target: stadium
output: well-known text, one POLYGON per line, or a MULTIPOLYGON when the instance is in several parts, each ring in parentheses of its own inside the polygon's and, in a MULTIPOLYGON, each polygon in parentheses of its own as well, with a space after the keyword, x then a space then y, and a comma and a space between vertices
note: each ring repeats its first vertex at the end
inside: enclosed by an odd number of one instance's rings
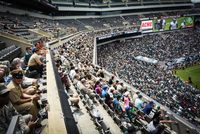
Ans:
POLYGON ((200 134, 200 5, 198 0, 101 0, 11 0, 0 0, 0 123, 0 134, 90 134, 200 134))

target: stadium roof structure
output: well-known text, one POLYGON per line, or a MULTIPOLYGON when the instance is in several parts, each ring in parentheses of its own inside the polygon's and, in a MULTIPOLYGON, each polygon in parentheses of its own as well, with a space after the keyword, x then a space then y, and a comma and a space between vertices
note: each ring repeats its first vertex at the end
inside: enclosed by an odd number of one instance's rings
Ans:
POLYGON ((27 10, 33 10, 42 12, 46 14, 52 13, 52 15, 59 15, 61 14, 62 16, 69 15, 74 15, 72 16, 81 15, 99 15, 116 14, 121 14, 137 12, 147 12, 165 10, 173 10, 186 9, 190 9, 194 7, 194 3, 191 2, 191 0, 28 0, 30 1, 24 0, 0 0, 1 1, 8 3, 8 2, 15 6, 21 7, 22 9, 27 8, 27 10))
POLYGON ((101 0, 103 1, 99 0, 51 0, 51 3, 54 4, 58 5, 58 6, 62 5, 75 6, 73 5, 80 7, 87 7, 89 6, 99 8, 112 7, 136 6, 140 6, 155 5, 166 5, 183 4, 190 4, 192 3, 191 0, 101 0))

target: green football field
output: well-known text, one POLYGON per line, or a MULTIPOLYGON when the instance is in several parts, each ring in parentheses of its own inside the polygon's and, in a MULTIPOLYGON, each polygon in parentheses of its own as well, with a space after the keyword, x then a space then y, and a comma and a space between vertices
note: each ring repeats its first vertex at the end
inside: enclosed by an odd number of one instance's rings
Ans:
POLYGON ((193 86, 198 88, 200 91, 200 65, 194 65, 194 66, 183 69, 185 70, 180 69, 176 70, 176 75, 182 79, 182 80, 187 81, 189 76, 191 77, 192 83, 193 86))

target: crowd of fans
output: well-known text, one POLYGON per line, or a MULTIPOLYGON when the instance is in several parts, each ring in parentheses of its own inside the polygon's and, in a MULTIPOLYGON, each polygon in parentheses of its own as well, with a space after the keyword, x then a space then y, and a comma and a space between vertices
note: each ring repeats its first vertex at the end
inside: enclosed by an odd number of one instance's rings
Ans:
MULTIPOLYGON (((94 100, 94 105, 91 101, 88 105, 90 106, 86 106, 92 116, 92 118, 98 122, 102 122, 103 118, 107 118, 101 115, 101 111, 98 110, 96 106, 97 100, 96 102, 96 97, 102 101, 104 106, 107 107, 106 110, 114 114, 113 117, 116 123, 121 127, 123 131, 128 132, 144 131, 144 128, 148 132, 150 132, 154 134, 158 134, 165 130, 166 126, 163 125, 163 123, 176 123, 175 121, 167 120, 163 120, 165 115, 158 105, 158 107, 154 107, 155 105, 153 101, 148 102, 144 100, 139 92, 133 94, 133 92, 129 91, 127 87, 123 85, 123 82, 118 81, 114 75, 110 78, 106 78, 103 69, 92 64, 89 64, 85 59, 82 62, 78 59, 80 58, 72 59, 68 56, 69 52, 65 45, 63 46, 53 50, 55 62, 62 81, 64 85, 68 85, 66 88, 67 92, 69 88, 69 78, 70 78, 73 85, 78 89, 76 90, 81 92, 78 96, 88 96, 94 100), (140 120, 144 120, 146 123, 143 124, 140 120), (70 76, 64 78, 63 75, 70 76), (149 120, 146 121, 147 116, 149 120), (151 112, 151 118, 149 116, 151 112), (152 110, 155 108, 155 111, 152 110)), ((79 99, 77 98, 77 94, 72 94, 69 100, 79 109, 79 99)), ((84 99, 81 100, 84 101, 84 99)))
MULTIPOLYGON (((166 106, 179 115, 185 118, 195 125, 199 125, 198 121, 200 112, 198 103, 199 99, 199 93, 195 88, 190 85, 186 84, 178 78, 166 67, 161 66, 168 66, 162 62, 167 63, 176 58, 183 57, 192 57, 196 55, 198 56, 193 59, 187 60, 181 64, 177 64, 181 66, 187 63, 193 64, 199 60, 198 49, 199 51, 198 40, 199 34, 197 31, 189 30, 181 31, 165 33, 160 33, 151 35, 147 35, 129 40, 126 42, 115 43, 98 47, 98 63, 109 71, 112 72, 133 86, 157 101, 166 106), (140 55, 159 60, 159 64, 154 64, 136 60, 134 57, 140 55)), ((152 102, 146 102, 139 93, 134 93, 132 97, 127 87, 113 77, 109 79, 105 78, 101 67, 97 69, 92 63, 93 41, 93 37, 103 35, 109 33, 109 31, 100 31, 98 32, 92 32, 79 35, 65 43, 59 48, 53 50, 57 66, 62 78, 64 78, 62 74, 69 75, 74 85, 83 91, 83 93, 88 95, 92 98, 98 94, 108 106, 111 109, 123 120, 124 115, 128 115, 130 120, 134 117, 141 120, 143 117, 135 111, 141 111, 146 115, 150 115, 154 118, 150 119, 149 125, 145 126, 150 133, 152 123, 156 124, 165 123, 170 123, 175 121, 168 121, 164 120, 160 121, 160 114, 155 114, 158 118, 152 116, 152 108, 156 112, 155 104, 152 102)), ((62 80, 67 90, 69 87, 68 80, 62 80)), ((76 100, 76 106, 78 102, 76 97, 72 99, 76 100)), ((130 124, 130 121, 125 122, 130 124)))
POLYGON ((107 70, 116 74, 130 84, 144 93, 153 98, 162 104, 168 107, 173 111, 179 115, 187 119, 195 125, 199 126, 199 119, 200 111, 198 102, 200 98, 200 92, 192 86, 187 84, 183 81, 178 78, 173 74, 173 70, 167 69, 163 66, 168 66, 165 64, 163 65, 163 62, 166 63, 174 59, 182 57, 190 57, 188 63, 188 59, 184 62, 178 64, 178 66, 184 65, 187 63, 193 64, 200 60, 199 49, 200 51, 199 40, 199 31, 188 30, 184 31, 181 31, 149 35, 145 35, 142 37, 129 40, 122 42, 115 42, 105 46, 98 46, 98 64, 103 67, 107 70), (139 55, 142 56, 155 59, 159 61, 157 64, 150 63, 143 61, 141 61, 134 58, 139 55))
POLYGON ((45 113, 40 111, 46 109, 46 101, 39 104, 40 96, 44 93, 46 89, 40 89, 44 86, 42 82, 43 79, 42 76, 44 72, 43 67, 45 59, 43 54, 44 50, 38 43, 32 48, 27 46, 27 53, 25 54, 25 58, 14 58, 11 62, 7 61, 1 61, 0 64, 0 133, 6 133, 13 117, 17 115, 19 118, 19 127, 15 128, 17 132, 25 134, 33 132, 33 133, 41 131, 42 125, 40 124, 43 119, 46 118, 45 113), (27 75, 31 73, 33 75, 27 75))

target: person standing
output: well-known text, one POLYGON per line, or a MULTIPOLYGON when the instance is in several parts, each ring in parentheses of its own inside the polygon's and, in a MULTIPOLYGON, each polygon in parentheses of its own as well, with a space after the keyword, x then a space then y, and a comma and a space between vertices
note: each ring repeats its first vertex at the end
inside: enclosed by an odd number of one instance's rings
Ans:
POLYGON ((170 23, 169 30, 173 30, 178 28, 178 23, 176 19, 174 18, 170 23))

